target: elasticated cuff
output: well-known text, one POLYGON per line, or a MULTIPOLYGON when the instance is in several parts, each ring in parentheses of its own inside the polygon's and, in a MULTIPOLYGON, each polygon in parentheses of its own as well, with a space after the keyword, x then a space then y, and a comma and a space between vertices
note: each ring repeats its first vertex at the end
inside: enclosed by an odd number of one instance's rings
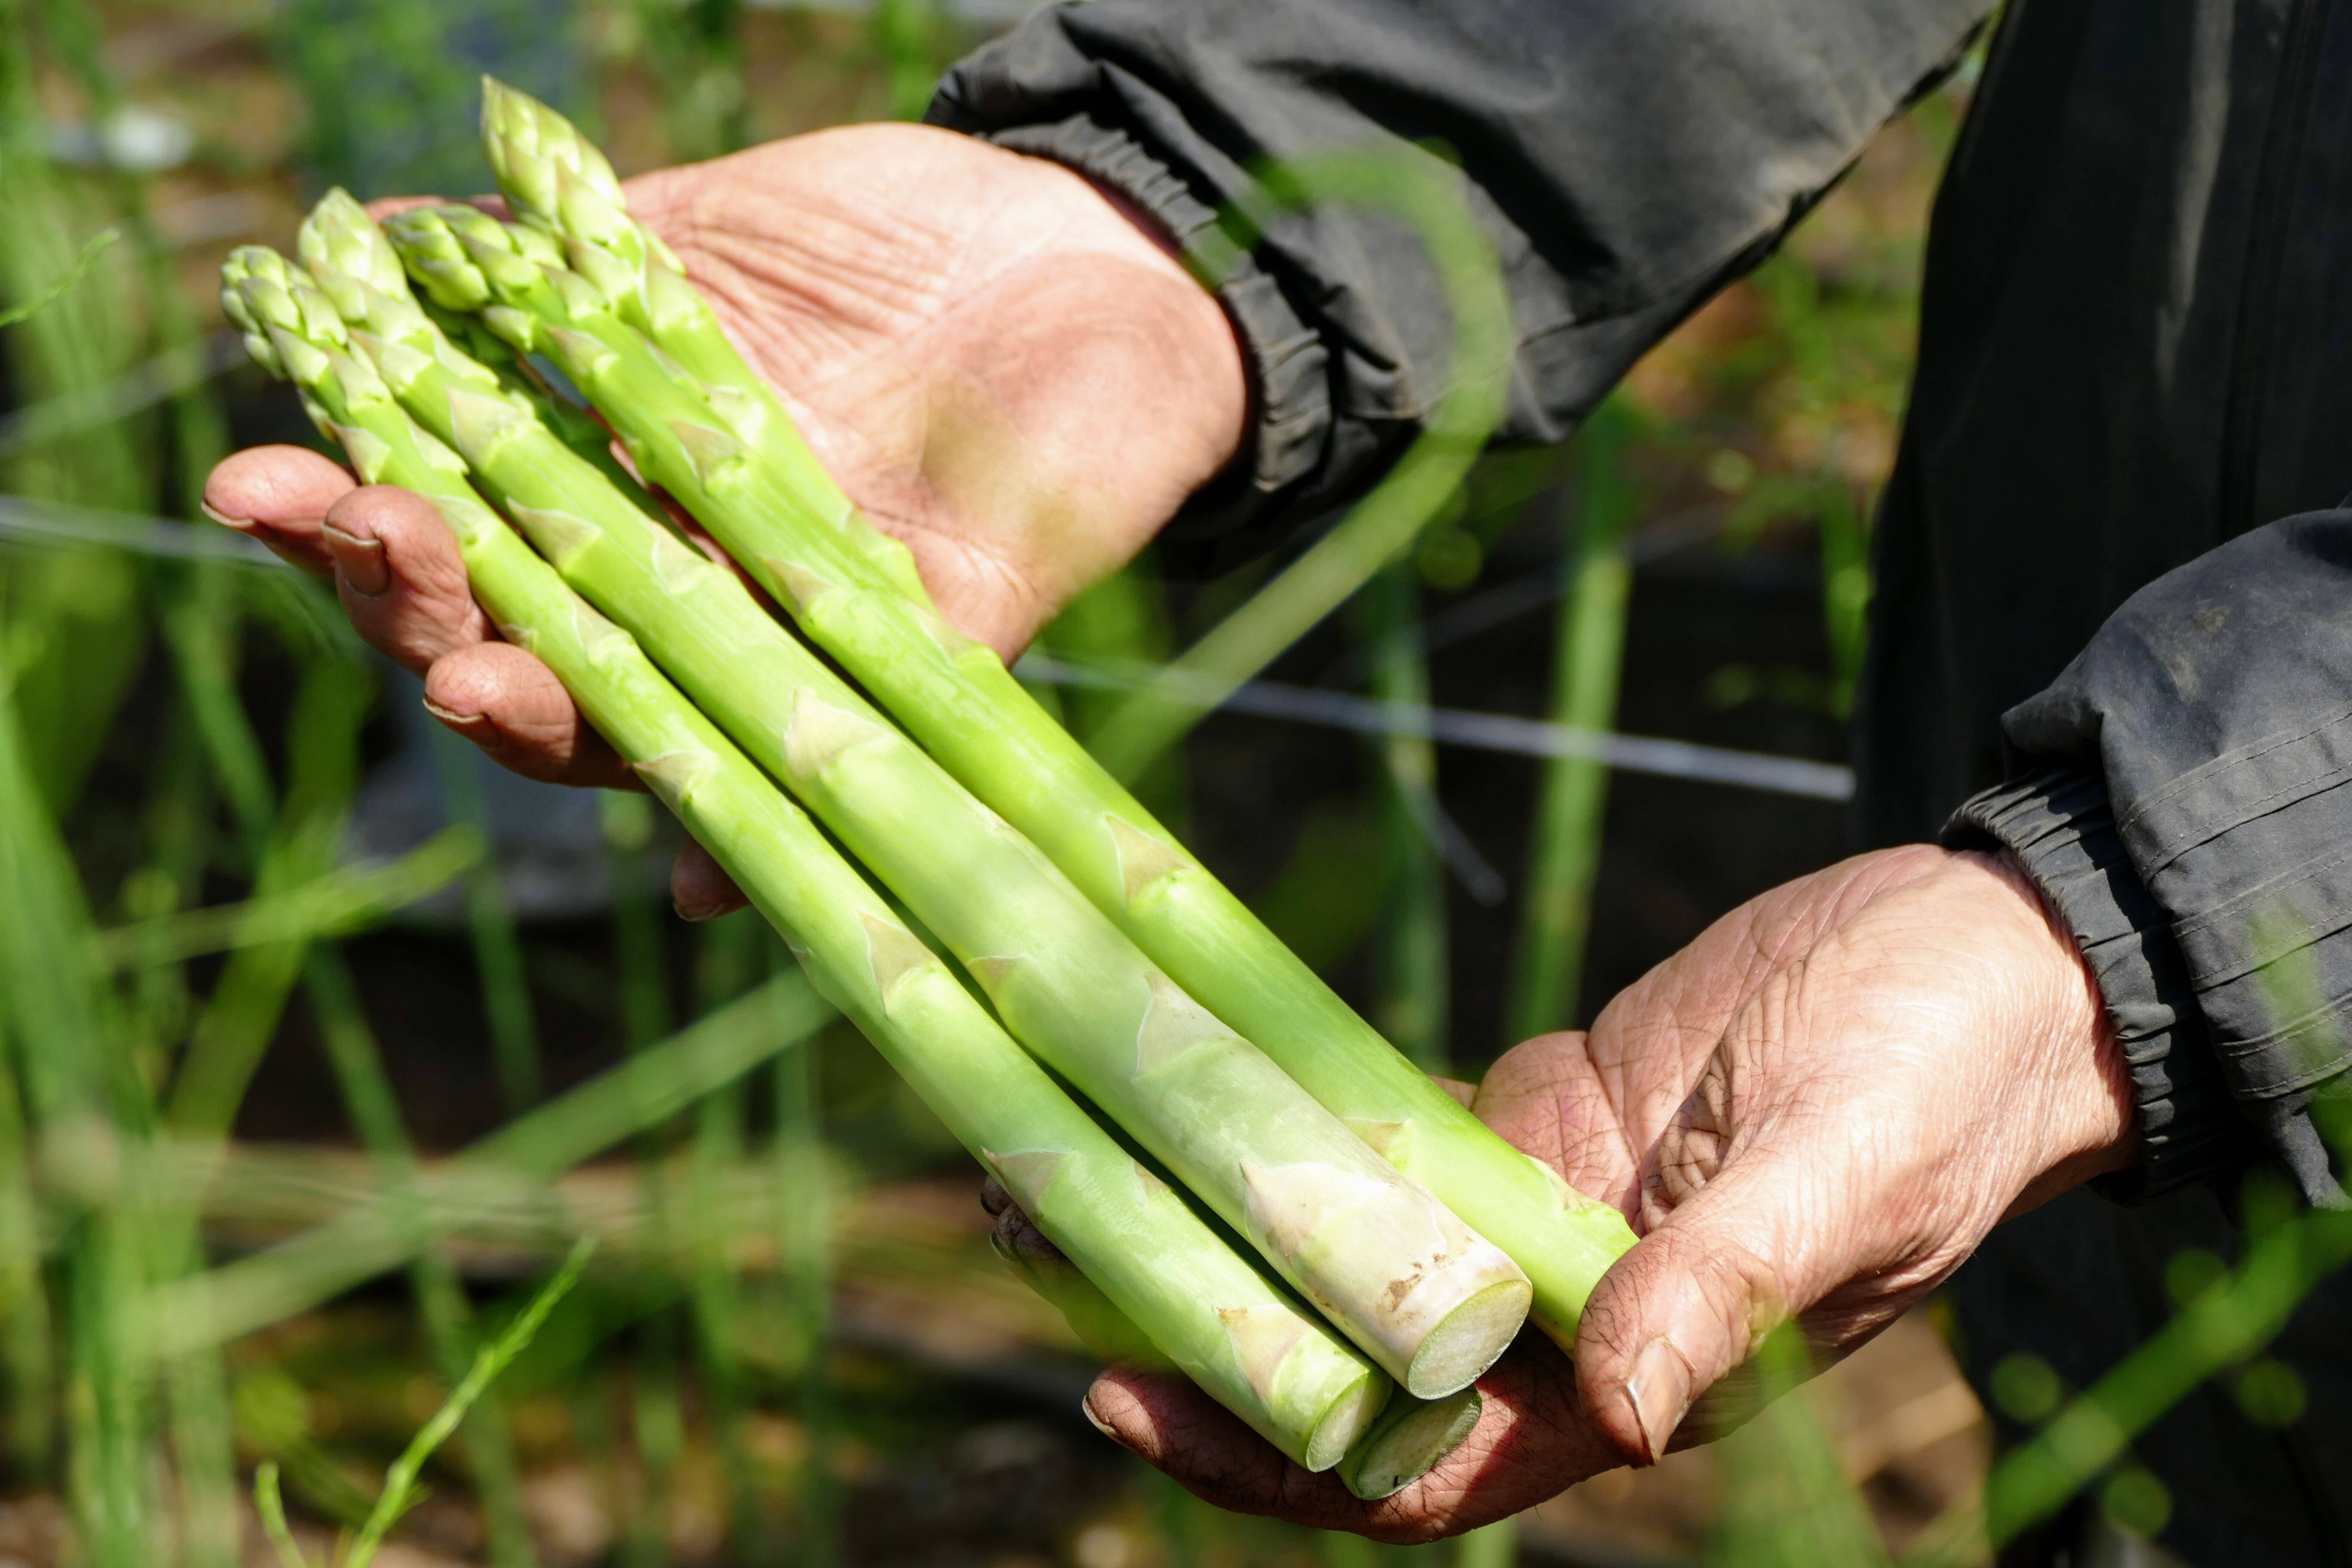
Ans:
POLYGON ((2262 1152, 2258 1141, 2219 1073, 2170 925, 2130 864, 2114 823, 2104 780, 2086 770, 2053 770, 1988 790, 1962 805, 1941 835, 1948 848, 2006 848, 2065 921, 2093 973, 2131 1073, 2140 1136, 2137 1163, 2095 1183, 2106 1196, 2139 1203, 2195 1181, 2233 1173, 2262 1152))

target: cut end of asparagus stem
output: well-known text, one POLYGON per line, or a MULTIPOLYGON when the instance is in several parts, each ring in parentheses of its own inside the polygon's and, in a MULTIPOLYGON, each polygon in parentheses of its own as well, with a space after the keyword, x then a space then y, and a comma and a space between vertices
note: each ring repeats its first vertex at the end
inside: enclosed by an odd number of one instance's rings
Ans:
POLYGON ((1466 1440, 1483 1415, 1483 1397, 1474 1386, 1436 1400, 1396 1399, 1337 1468, 1339 1477, 1355 1497, 1367 1501, 1381 1500, 1401 1491, 1447 1458, 1466 1440))
POLYGON ((1402 1384, 1416 1399, 1433 1400, 1462 1390, 1486 1372, 1508 1346, 1528 1312, 1533 1289, 1525 1279, 1501 1280, 1468 1297, 1426 1335, 1414 1354, 1402 1384))
POLYGON ((1367 1369, 1367 1374, 1339 1396, 1311 1434, 1299 1463, 1312 1473, 1339 1466, 1347 1454, 1374 1428, 1388 1405, 1395 1402, 1393 1386, 1382 1376, 1367 1369))

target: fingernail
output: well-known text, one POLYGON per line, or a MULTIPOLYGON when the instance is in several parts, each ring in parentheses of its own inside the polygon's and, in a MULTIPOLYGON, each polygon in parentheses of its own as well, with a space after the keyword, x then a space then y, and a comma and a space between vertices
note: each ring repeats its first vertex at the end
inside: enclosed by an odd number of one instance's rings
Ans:
POLYGON ((1655 1464, 1664 1455, 1668 1442, 1688 1409, 1691 1395, 1689 1368, 1684 1357, 1669 1340, 1662 1336, 1649 1342, 1640 1352, 1623 1385, 1623 1394, 1644 1439, 1649 1463, 1655 1464))
POLYGON ((1118 1434, 1096 1411, 1089 1395, 1081 1400, 1081 1414, 1101 1434, 1116 1442, 1119 1441, 1118 1434))
POLYGON ((216 510, 206 501, 199 500, 199 510, 207 519, 220 525, 241 531, 248 531, 255 526, 255 520, 231 517, 216 510))
POLYGON ((391 584, 383 544, 380 540, 361 538, 329 522, 321 524, 321 533, 329 538, 341 580, 358 595, 371 599, 382 596, 391 584))
POLYGON ((483 744, 483 738, 478 731, 488 730, 488 738, 494 740, 497 732, 494 727, 488 725, 484 715, 478 713, 461 713, 443 707, 426 698, 422 700, 423 705, 433 717, 448 727, 483 744))
POLYGON ((674 910, 679 918, 690 923, 703 923, 717 918, 726 911, 715 904, 688 904, 683 901, 674 900, 674 910))

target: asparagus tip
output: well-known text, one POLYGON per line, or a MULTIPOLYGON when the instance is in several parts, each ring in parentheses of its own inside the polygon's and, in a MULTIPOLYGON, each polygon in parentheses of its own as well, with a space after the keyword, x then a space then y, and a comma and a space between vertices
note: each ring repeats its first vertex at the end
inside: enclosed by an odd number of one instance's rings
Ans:
POLYGON ((616 206, 623 205, 617 175, 601 152, 562 114, 527 93, 486 75, 481 126, 484 144, 503 191, 530 216, 551 224, 559 222, 558 190, 562 173, 567 170, 594 187, 616 206))

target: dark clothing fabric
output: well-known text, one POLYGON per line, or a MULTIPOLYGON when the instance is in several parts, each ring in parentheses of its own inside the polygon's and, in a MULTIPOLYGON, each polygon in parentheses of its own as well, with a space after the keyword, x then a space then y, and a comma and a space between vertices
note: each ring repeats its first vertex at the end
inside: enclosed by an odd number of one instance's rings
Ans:
MULTIPOLYGON (((2174 570, 2129 598, 2052 686, 2009 711, 2002 725, 2014 761, 2058 766, 2056 773, 1972 803, 1964 818, 2013 795, 2032 813, 2071 819, 2085 844, 2120 847, 2105 879, 2042 879, 2084 941, 2128 1049, 2194 1019, 2211 1050, 2173 1053, 2184 1064, 2201 1058, 2251 1110, 2312 1202, 2344 1203, 2305 1108, 2307 1097, 2345 1074, 2345 1010, 2352 999, 2352 512, 2331 510, 2268 523, 2174 570), (2095 908, 2092 890, 2116 892, 2109 908, 2095 908)), ((2157 1163, 2198 1163, 2165 1131, 2155 1133, 2157 1163)), ((2179 1084, 2160 1088, 2149 1074, 2139 1082, 2143 1100, 2184 1099, 2179 1084)), ((2164 1066, 2155 1050, 2140 1048, 2134 1067, 2164 1066)), ((2052 865, 2037 846, 2025 851, 2029 867, 2052 865)))
MULTIPOLYGON (((1337 147, 1371 147, 1439 167, 1435 141, 1459 159, 1469 202, 1498 248, 1520 341, 1505 437, 1548 441, 1562 437, 1646 349, 1725 283, 1755 264, 1851 163, 1871 133, 1953 64, 1990 0, 1094 0, 1043 10, 947 75, 929 118, 1080 168, 1132 196, 1178 237, 1225 259, 1209 224, 1265 161, 1337 147)), ((1417 240, 1391 219, 1329 204, 1273 226, 1244 272, 1220 290, 1245 336, 1258 403, 1255 438, 1245 469, 1187 510, 1167 536, 1204 569, 1254 552, 1367 487, 1414 433, 1445 381, 1452 325, 1417 240)))
MULTIPOLYGON (((2150 1159, 2146 1191, 2202 1174, 2240 1150, 2214 1106, 2184 1107, 2179 1086, 2226 1084, 2324 1193, 2303 1097, 2352 1059, 2341 1026, 2352 986, 2352 871, 2333 870, 2352 805, 2324 767, 2338 746, 2323 668, 2281 685, 2256 642, 2237 638, 2194 689, 2093 636, 2135 590, 2269 519, 2333 503, 2352 488, 2352 381, 2327 373, 2352 357, 2352 24, 2326 0, 2021 0, 2010 8, 1937 205, 1930 244, 1916 386, 1883 516, 1872 657, 1861 718, 1859 825, 1869 844, 1931 837, 1970 794, 2066 757, 2099 778, 2147 924, 2114 952, 2109 1000, 2136 1051, 2150 1159), (2312 761, 2292 810, 2252 806, 2206 844, 2166 847, 2147 814, 2191 767, 2258 781, 2312 761), (2101 692, 2075 700, 2068 736, 2046 710, 2007 755, 1999 717, 2050 683, 2084 648, 2101 692), (2270 1016, 2282 958, 2317 969, 2304 1016, 2270 1016), (2158 995, 2153 973, 2122 953, 2165 950, 2167 932, 2187 954, 2186 992, 2158 995), (2168 1067, 2175 1040, 2210 1026, 2224 1072, 2168 1067), (2190 1030, 2147 1026, 2150 1010, 2189 1015, 2190 1030), (2286 904, 2266 892, 2282 869, 2298 877, 2286 904), (2200 752, 2226 731, 2247 758, 2200 752), (2129 739, 2099 740, 2129 710, 2129 739)), ((1568 429, 1647 345, 1769 247, 1848 164, 1873 130, 1948 67, 1978 22, 1983 0, 1675 0, 1634 5, 1621 0, 1098 0, 1044 12, 949 75, 932 118, 1076 165, 1126 191, 1228 279, 1223 293, 1250 350, 1258 417, 1247 464, 1198 501, 1172 531, 1206 563, 1253 551, 1363 487, 1413 433, 1444 380, 1448 319, 1415 239, 1384 218, 1333 205, 1278 224, 1236 270, 1214 220, 1262 161, 1346 144, 1431 160, 1431 139, 1454 150, 1472 205, 1500 250, 1519 336, 1507 437, 1548 440, 1568 429)), ((2270 593, 2235 557, 2200 564, 2199 603, 2270 593)), ((2315 647, 2343 616, 2315 604, 2315 647)))
MULTIPOLYGON (((2341 1199, 2305 1108, 2342 1086, 2352 1039, 2352 513, 2330 512, 2352 489, 2352 7, 2324 0, 2010 0, 1933 216, 1914 396, 1880 521, 1872 652, 1859 714, 1859 836, 1869 845, 1936 837, 2010 847, 2071 924, 2095 969, 2135 1073, 2146 1160, 2120 1186, 2139 1210, 2077 1196, 1994 1235, 1958 1290, 1978 1372, 2008 1349, 2035 1349, 2083 1382, 2162 1315, 2161 1263, 2208 1195, 2179 1184, 2203 1175, 2228 1188, 2251 1148, 2268 1148, 2314 1202, 2341 1199)), ((1246 459, 1179 519, 1171 546, 1205 569, 1267 546, 1364 488, 1414 433, 1444 380, 1448 321, 1413 240, 1384 220, 1335 208, 1282 222, 1237 269, 1213 219, 1262 160, 1334 146, 1445 144, 1503 260, 1519 340, 1506 437, 1547 441, 1569 430, 1646 347, 1769 249, 1843 171, 1875 128, 1949 67, 1990 8, 1987 0, 1102 0, 1043 11, 950 74, 932 118, 1074 165, 1128 193, 1208 264, 1248 348, 1257 420, 1246 459)), ((2305 1310, 2313 1409, 2292 1440, 2254 1434, 2216 1394, 2147 1448, 2180 1503, 2168 1539, 2198 1563, 2345 1563, 2352 1415, 2320 1391, 2352 1341, 2352 1290, 2337 1284, 2305 1310)))
POLYGON ((2012 854, 2069 925, 2093 971, 2133 1077, 2141 1135, 2141 1156, 2133 1168, 2099 1179, 2109 1196, 2140 1202, 2191 1181, 2243 1165, 2254 1148, 2249 1127, 2217 1084, 2219 1072, 2171 927, 2127 859, 2101 774, 2088 768, 2058 768, 1992 788, 1966 803, 1946 826, 1942 839, 1952 847, 2005 848, 2012 854))

